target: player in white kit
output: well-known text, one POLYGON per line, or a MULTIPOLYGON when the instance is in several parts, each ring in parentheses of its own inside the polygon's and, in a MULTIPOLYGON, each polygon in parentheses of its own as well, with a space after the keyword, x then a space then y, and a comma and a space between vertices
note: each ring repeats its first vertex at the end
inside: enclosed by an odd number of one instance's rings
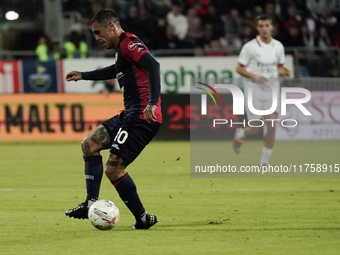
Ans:
MULTIPOLYGON (((289 77, 291 73, 290 69, 284 66, 285 55, 283 45, 272 37, 273 26, 271 18, 267 15, 262 15, 256 18, 256 23, 259 34, 256 38, 245 44, 241 50, 238 60, 238 64, 236 70, 239 74, 243 76, 243 82, 245 94, 246 112, 248 120, 259 120, 263 117, 252 113, 247 106, 247 91, 250 86, 253 91, 252 101, 253 105, 256 110, 266 110, 271 109, 273 97, 273 88, 277 88, 275 97, 278 98, 279 90, 279 77, 289 77)), ((275 135, 276 121, 264 121, 267 126, 267 132, 264 138, 264 145, 260 161, 260 165, 268 165, 275 139, 275 135)), ((237 128, 235 133, 233 146, 236 153, 239 153, 244 138, 258 134, 263 129, 260 127, 254 127, 248 126, 244 128, 237 128)), ((280 108, 280 102, 278 102, 278 106, 273 113, 263 116, 267 120, 274 119, 278 120, 278 115, 280 108)), ((252 121, 251 126, 261 126, 261 121, 252 121)))

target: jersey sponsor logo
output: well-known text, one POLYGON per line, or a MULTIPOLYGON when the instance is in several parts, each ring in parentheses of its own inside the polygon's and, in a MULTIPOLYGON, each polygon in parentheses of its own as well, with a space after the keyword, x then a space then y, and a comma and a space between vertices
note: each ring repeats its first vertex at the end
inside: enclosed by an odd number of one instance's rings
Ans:
POLYGON ((131 51, 133 51, 137 46, 132 40, 128 45, 128 49, 131 51))
POLYGON ((268 63, 258 62, 257 61, 257 65, 260 67, 265 67, 276 66, 277 64, 277 62, 268 63))

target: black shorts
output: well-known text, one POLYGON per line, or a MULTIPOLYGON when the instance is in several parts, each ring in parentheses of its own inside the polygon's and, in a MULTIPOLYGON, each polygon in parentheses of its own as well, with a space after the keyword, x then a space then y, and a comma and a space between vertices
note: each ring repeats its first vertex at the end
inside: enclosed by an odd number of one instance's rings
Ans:
POLYGON ((157 133, 160 127, 160 123, 156 122, 149 124, 147 121, 135 118, 124 118, 124 111, 122 113, 111 118, 102 123, 102 124, 107 130, 110 136, 111 141, 113 141, 110 151, 112 154, 116 155, 125 161, 129 163, 133 162, 136 158, 157 133))

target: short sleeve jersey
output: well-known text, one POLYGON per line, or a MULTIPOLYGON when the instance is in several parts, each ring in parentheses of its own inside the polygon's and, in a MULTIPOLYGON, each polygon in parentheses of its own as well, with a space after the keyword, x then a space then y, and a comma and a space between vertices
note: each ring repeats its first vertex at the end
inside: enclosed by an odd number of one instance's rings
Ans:
POLYGON ((247 71, 254 74, 263 76, 266 78, 278 78, 278 72, 277 65, 283 65, 285 60, 284 48, 281 42, 272 38, 269 44, 264 43, 260 39, 258 35, 256 38, 250 41, 244 45, 241 51, 239 56, 238 61, 240 65, 245 66, 247 71))
MULTIPOLYGON (((118 47, 116 51, 116 62, 115 67, 116 77, 118 80, 119 84, 124 96, 124 101, 125 115, 127 118, 131 117, 144 119, 143 111, 148 104, 150 91, 149 86, 149 82, 146 69, 139 65, 138 63, 140 59, 144 54, 149 52, 148 48, 144 44, 138 37, 133 34, 125 32, 121 35, 118 47)), ((155 112, 155 116, 157 117, 157 122, 162 122, 161 105, 160 106, 161 100, 159 98, 155 112)))

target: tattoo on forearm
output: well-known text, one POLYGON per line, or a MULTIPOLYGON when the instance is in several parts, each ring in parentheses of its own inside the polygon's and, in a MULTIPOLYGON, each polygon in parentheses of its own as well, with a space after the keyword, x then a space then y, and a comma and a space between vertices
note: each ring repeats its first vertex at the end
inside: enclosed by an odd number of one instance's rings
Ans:
POLYGON ((105 149, 110 148, 111 144, 109 135, 107 131, 103 126, 102 128, 96 129, 94 132, 94 133, 91 138, 91 141, 95 143, 99 146, 105 149))

